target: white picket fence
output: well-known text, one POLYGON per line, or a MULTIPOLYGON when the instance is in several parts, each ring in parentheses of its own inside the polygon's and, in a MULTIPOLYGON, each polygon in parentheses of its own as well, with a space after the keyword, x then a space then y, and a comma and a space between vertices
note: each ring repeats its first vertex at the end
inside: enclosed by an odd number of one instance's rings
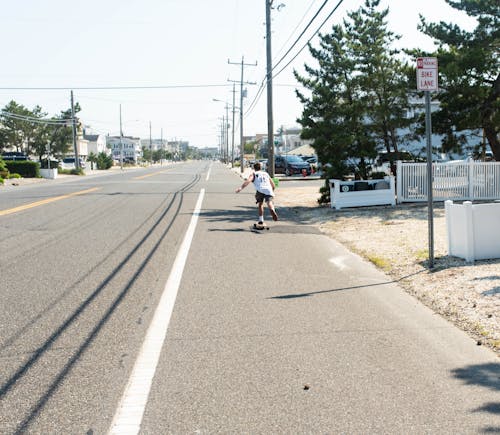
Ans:
MULTIPOLYGON (((495 200, 500 199, 500 162, 494 162, 456 161, 445 163, 433 163, 433 197, 434 201, 455 200, 495 200)), ((397 203, 427 201, 427 163, 409 163, 397 161, 397 203)))

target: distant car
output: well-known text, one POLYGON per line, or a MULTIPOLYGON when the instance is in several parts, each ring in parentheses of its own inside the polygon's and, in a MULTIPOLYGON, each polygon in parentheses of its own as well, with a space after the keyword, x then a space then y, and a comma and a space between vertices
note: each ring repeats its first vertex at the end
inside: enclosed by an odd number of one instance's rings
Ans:
POLYGON ((311 168, 310 164, 302 160, 299 156, 295 155, 277 155, 275 158, 275 173, 282 173, 288 176, 296 174, 302 174, 304 170, 308 176, 311 174, 311 168))
POLYGON ((3 160, 29 160, 28 156, 26 154, 19 152, 3 152, 1 156, 3 160))
MULTIPOLYGON (((77 160, 73 157, 67 157, 62 160, 61 164, 61 168, 64 169, 76 169, 75 163, 76 161, 77 160)), ((80 157, 79 159, 79 164, 80 168, 85 169, 85 163, 80 157)))

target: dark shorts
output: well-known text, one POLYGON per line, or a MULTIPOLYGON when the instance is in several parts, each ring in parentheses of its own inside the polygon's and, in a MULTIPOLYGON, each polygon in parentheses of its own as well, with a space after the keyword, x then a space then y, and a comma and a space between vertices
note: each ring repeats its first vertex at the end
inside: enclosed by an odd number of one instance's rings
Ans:
POLYGON ((265 201, 266 203, 273 199, 273 196, 262 193, 257 191, 255 195, 256 202, 257 204, 262 203, 265 201))

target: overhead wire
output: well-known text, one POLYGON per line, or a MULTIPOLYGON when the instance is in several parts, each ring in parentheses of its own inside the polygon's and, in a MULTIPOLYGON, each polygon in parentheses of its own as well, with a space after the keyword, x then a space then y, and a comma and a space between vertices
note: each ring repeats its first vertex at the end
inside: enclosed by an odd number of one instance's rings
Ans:
POLYGON ((308 45, 311 41, 319 32, 324 25, 330 18, 333 14, 340 6, 343 2, 345 0, 340 0, 334 8, 317 29, 304 45, 287 64, 279 71, 274 75, 273 74, 273 79, 276 77, 288 67, 298 56, 308 45))
POLYGON ((197 88, 226 87, 231 86, 228 84, 202 84, 198 85, 162 85, 140 86, 86 86, 64 87, 0 87, 0 90, 131 90, 138 89, 136 90, 145 89, 174 89, 197 88))
MULTIPOLYGON (((298 56, 308 45, 314 37, 318 34, 321 29, 336 11, 340 6, 343 2, 343 0, 339 0, 339 1, 333 9, 304 45, 286 65, 282 69, 272 76, 273 79, 283 72, 298 56)), ((290 52, 304 34, 307 29, 317 17, 326 4, 328 0, 325 0, 318 10, 314 16, 309 22, 306 27, 295 41, 290 48, 275 65, 271 68, 271 72, 277 67, 290 52)), ((246 112, 244 116, 247 117, 254 109, 264 90, 267 77, 267 73, 266 76, 263 78, 255 97, 246 112)))
POLYGON ((63 120, 39 118, 16 114, 2 110, 1 109, 0 115, 9 118, 22 121, 38 124, 55 125, 66 125, 73 120, 72 118, 64 119, 63 120))
POLYGON ((296 39, 295 41, 290 47, 287 51, 280 59, 272 68, 272 71, 278 66, 291 51, 299 41, 312 24, 319 14, 323 9, 325 7, 329 0, 324 0, 324 1, 313 17, 311 19, 307 25, 296 39))
POLYGON ((314 3, 318 0, 313 0, 302 17, 299 21, 294 29, 290 34, 290 35, 284 43, 283 45, 278 51, 275 56, 275 59, 273 59, 273 63, 277 57, 278 58, 285 47, 292 38, 292 37, 304 20, 306 16, 314 5, 314 3))

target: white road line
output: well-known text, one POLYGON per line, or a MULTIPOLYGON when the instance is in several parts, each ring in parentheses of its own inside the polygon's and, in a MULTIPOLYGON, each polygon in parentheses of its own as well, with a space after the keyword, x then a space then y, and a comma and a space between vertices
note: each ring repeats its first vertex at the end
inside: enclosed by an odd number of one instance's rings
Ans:
POLYGON ((143 344, 134 366, 133 370, 113 420, 109 434, 135 434, 139 433, 143 415, 162 348, 175 302, 178 290, 200 212, 201 206, 206 189, 201 189, 190 223, 176 257, 170 274, 148 330, 143 344))
POLYGON ((212 164, 211 164, 206 177, 206 181, 210 180, 209 179, 212 167, 212 164))

